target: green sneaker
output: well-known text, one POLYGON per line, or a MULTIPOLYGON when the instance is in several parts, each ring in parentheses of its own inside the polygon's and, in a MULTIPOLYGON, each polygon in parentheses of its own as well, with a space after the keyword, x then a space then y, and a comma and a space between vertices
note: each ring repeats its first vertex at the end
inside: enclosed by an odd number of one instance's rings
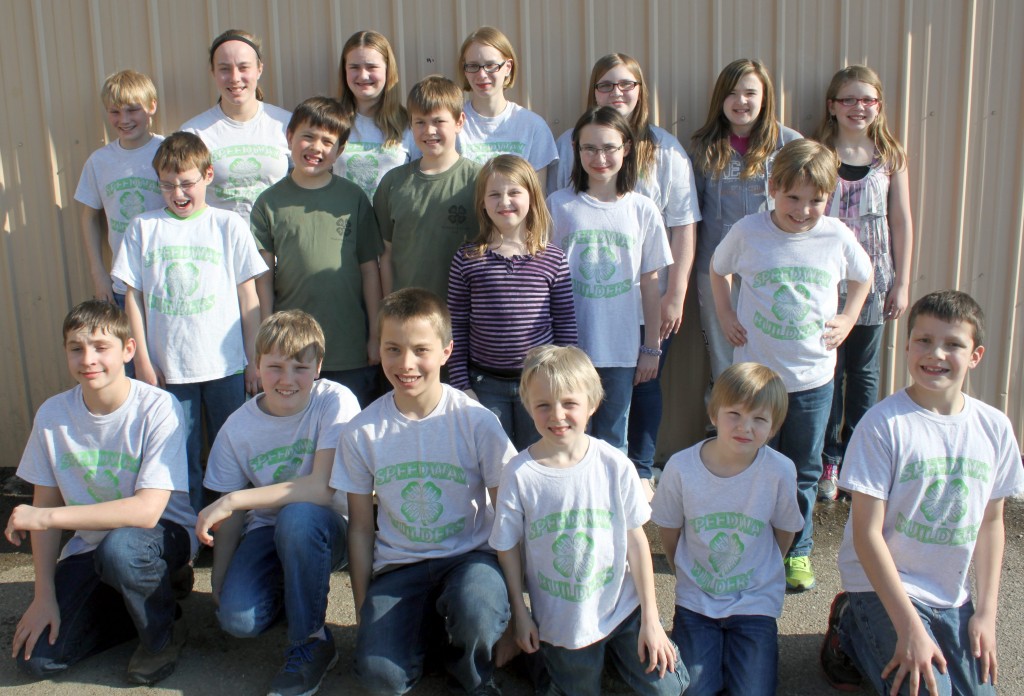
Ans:
POLYGON ((784 562, 787 591, 792 592, 802 592, 812 589, 815 585, 815 577, 809 556, 784 557, 784 562))

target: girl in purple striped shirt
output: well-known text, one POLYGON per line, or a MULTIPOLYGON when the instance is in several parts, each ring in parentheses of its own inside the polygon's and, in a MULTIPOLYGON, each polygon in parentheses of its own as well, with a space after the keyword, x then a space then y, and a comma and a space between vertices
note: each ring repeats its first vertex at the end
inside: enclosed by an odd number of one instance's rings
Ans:
POLYGON ((454 347, 449 364, 451 386, 461 389, 494 412, 517 449, 523 450, 539 438, 533 423, 518 396, 518 384, 525 354, 532 348, 542 344, 576 345, 577 329, 568 264, 562 250, 548 242, 552 223, 537 176, 530 164, 518 155, 501 155, 487 162, 478 174, 474 196, 480 231, 475 241, 460 248, 454 257, 449 275, 448 305, 452 316, 454 347))

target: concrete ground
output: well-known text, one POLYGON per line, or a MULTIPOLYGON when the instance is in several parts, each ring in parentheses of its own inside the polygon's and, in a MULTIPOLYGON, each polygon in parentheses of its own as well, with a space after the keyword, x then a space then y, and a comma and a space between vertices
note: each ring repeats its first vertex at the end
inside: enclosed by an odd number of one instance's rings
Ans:
MULTIPOLYGON (((6 696, 90 696, 112 692, 127 694, 261 694, 282 663, 286 639, 284 628, 280 624, 258 639, 242 640, 224 635, 217 626, 210 593, 209 554, 200 557, 194 593, 182 603, 191 633, 175 673, 154 688, 134 687, 126 681, 125 672, 135 641, 83 661, 55 680, 32 683, 19 674, 11 658, 0 658, 0 688, 6 696)), ((778 694, 807 696, 834 693, 822 678, 817 658, 831 599, 839 588, 836 557, 849 506, 838 503, 819 507, 816 513, 816 546, 813 558, 819 586, 813 591, 787 597, 780 625, 780 667, 778 694)), ((1024 695, 1024 501, 1010 501, 1006 510, 1007 533, 998 629, 999 665, 999 694, 1024 695)), ((31 555, 0 540, 0 651, 8 655, 14 629, 33 593, 31 555)), ((349 576, 344 571, 333 575, 328 621, 342 656, 338 666, 325 678, 321 693, 360 693, 348 662, 355 636, 349 576)), ((671 626, 674 588, 656 533, 650 533, 655 563, 657 592, 664 625, 671 626)), ((527 679, 516 669, 501 669, 497 678, 507 696, 531 694, 527 679)), ((411 693, 421 696, 450 693, 441 675, 426 677, 411 693)), ((25 500, 0 496, 0 521, 5 523, 14 505, 25 500)), ((621 683, 605 677, 607 693, 629 693, 621 683)))

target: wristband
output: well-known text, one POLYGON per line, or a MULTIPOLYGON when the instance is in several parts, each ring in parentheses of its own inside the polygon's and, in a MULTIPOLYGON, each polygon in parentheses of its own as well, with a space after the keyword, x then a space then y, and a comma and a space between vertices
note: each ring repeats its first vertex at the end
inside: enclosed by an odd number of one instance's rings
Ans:
POLYGON ((653 356, 655 357, 659 357, 662 355, 663 351, 659 349, 650 348, 644 345, 640 345, 640 354, 653 356))

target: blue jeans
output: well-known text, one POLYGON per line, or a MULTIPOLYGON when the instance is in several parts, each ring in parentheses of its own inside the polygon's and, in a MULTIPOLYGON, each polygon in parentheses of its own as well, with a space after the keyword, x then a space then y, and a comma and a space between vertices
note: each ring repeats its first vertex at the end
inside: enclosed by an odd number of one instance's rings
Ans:
POLYGON ((330 508, 308 503, 294 503, 280 508, 275 526, 260 527, 245 534, 231 559, 221 590, 217 617, 223 630, 236 637, 252 637, 260 634, 275 622, 283 609, 287 621, 288 639, 292 644, 301 642, 322 628, 325 622, 331 571, 346 560, 346 520, 330 508))
MULTIPOLYGON (((882 681, 881 673, 894 654, 897 641, 897 634, 877 594, 873 592, 850 592, 849 597, 849 608, 842 616, 839 628, 842 649, 855 663, 863 676, 878 693, 889 694, 896 671, 882 681)), ((979 662, 971 655, 968 623, 975 610, 970 600, 959 608, 939 609, 926 606, 912 599, 913 604, 926 630, 941 650, 947 662, 946 675, 941 674, 932 666, 940 696, 954 694, 993 695, 997 692, 990 683, 981 684, 979 662)), ((909 679, 905 679, 899 693, 907 695, 909 679)), ((919 694, 928 693, 922 680, 919 694)))
POLYGON ((422 675, 428 650, 444 645, 446 669, 469 694, 492 680, 494 671, 492 649, 507 627, 510 615, 506 583, 493 553, 474 551, 460 556, 431 559, 404 566, 377 576, 371 581, 361 610, 355 649, 355 672, 365 690, 374 694, 405 694, 416 684, 422 675))
POLYGON ((178 611, 169 576, 189 562, 191 547, 188 531, 177 523, 161 520, 153 529, 128 527, 111 530, 93 551, 71 556, 58 562, 54 576, 55 590, 61 621, 56 642, 50 646, 48 627, 39 636, 30 659, 25 661, 23 652, 17 656, 18 667, 23 673, 42 678, 58 673, 80 660, 138 636, 142 645, 151 652, 160 652, 171 638, 174 620, 178 611))
POLYGON ((691 681, 686 696, 715 696, 720 693, 750 696, 773 696, 776 692, 778 660, 778 639, 777 622, 773 617, 756 615, 739 615, 716 619, 710 618, 676 605, 671 639, 679 646, 682 661, 686 664, 691 681))
MULTIPOLYGON (((635 367, 599 367, 597 369, 605 394, 604 399, 590 420, 590 434, 627 453, 628 423, 634 376, 636 371, 635 367)), ((649 469, 645 472, 639 470, 641 478, 651 478, 652 473, 649 469)))
MULTIPOLYGON (((117 292, 113 292, 114 303, 123 311, 125 310, 125 295, 117 292)), ((125 364, 125 374, 130 378, 135 378, 134 358, 132 360, 125 364)))
POLYGON ((244 375, 240 373, 211 381, 181 384, 166 384, 166 390, 176 397, 182 407, 187 430, 186 443, 190 503, 197 513, 203 508, 203 470, 200 458, 202 429, 199 415, 205 410, 206 432, 210 443, 214 442, 221 427, 228 417, 245 402, 244 375))
POLYGON ((379 366, 367 366, 348 370, 321 370, 320 377, 340 384, 348 388, 356 397, 361 408, 365 408, 376 398, 377 386, 377 376, 380 371, 379 366))
POLYGON ((831 412, 826 432, 823 455, 830 464, 841 465, 852 432, 868 409, 877 401, 879 387, 881 346, 885 325, 855 325, 845 341, 838 347, 831 412))
POLYGON ((563 648, 542 641, 541 652, 550 680, 550 684, 547 692, 548 696, 599 696, 601 692, 601 679, 606 653, 610 656, 618 673, 634 693, 644 696, 678 696, 686 689, 689 679, 686 668, 680 659, 676 660, 674 672, 666 672, 662 679, 656 670, 649 673, 645 672, 649 663, 640 661, 637 654, 638 639, 640 627, 640 607, 624 620, 606 637, 588 646, 576 649, 563 648))
POLYGON ((799 509, 804 518, 804 529, 797 534, 787 556, 810 556, 813 546, 813 511, 817 493, 818 482, 822 473, 821 453, 832 399, 832 381, 816 388, 788 394, 788 412, 781 428, 769 444, 794 462, 797 474, 797 500, 799 509))
POLYGON ((517 451, 522 451, 539 440, 540 436, 529 413, 520 399, 518 378, 503 378, 492 375, 471 367, 469 371, 470 385, 482 404, 497 416, 505 432, 511 440, 517 451))
MULTIPOLYGON (((651 477, 655 459, 657 439, 663 412, 663 399, 660 381, 672 339, 671 335, 661 343, 662 354, 659 359, 658 370, 656 378, 633 386, 628 421, 628 455, 643 479, 651 477)), ((644 340, 644 327, 641 327, 641 345, 644 340)))

